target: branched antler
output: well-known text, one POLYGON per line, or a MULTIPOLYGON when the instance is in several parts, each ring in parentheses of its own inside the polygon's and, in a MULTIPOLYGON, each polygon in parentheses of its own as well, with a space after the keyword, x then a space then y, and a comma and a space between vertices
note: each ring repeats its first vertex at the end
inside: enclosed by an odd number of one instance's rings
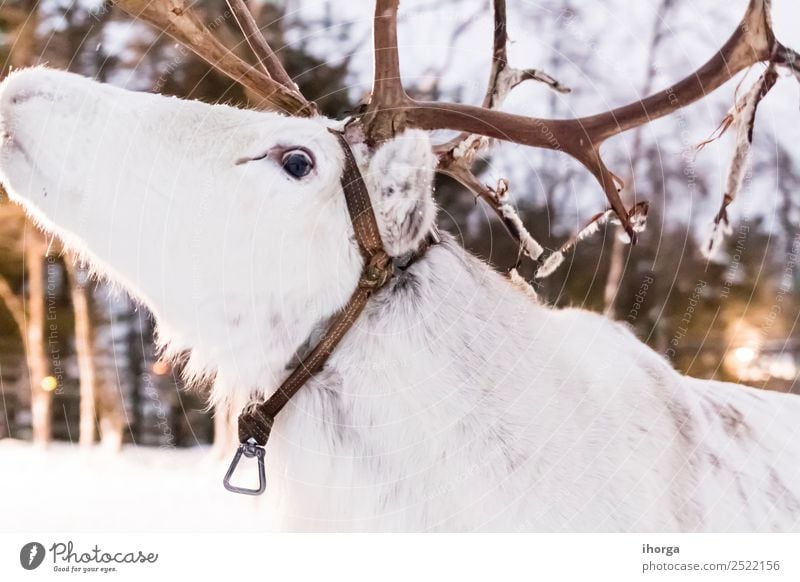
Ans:
MULTIPOLYGON (((563 263, 565 254, 575 247, 582 241, 597 233, 605 225, 618 219, 612 210, 607 210, 592 217, 587 224, 557 250, 553 252, 543 261, 541 266, 535 274, 535 278, 542 279, 549 276, 563 263)), ((634 232, 641 232, 645 229, 649 207, 648 202, 639 202, 634 205, 629 215, 634 232)), ((630 242, 629 238, 623 242, 630 242)), ((625 233, 620 233, 626 237, 625 233)))
POLYGON ((184 45, 221 72, 263 98, 261 106, 277 109, 290 115, 307 116, 316 114, 316 107, 302 96, 294 87, 289 77, 253 22, 249 22, 245 15, 252 17, 241 0, 231 2, 236 16, 246 37, 264 66, 263 71, 248 64, 217 40, 191 7, 191 2, 187 0, 116 0, 115 4, 132 16, 150 23, 184 45))
POLYGON ((800 54, 793 50, 778 43, 778 46, 775 55, 774 62, 785 67, 790 70, 798 81, 800 82, 800 54))
POLYGON ((761 101, 776 83, 778 76, 772 61, 767 68, 743 97, 737 101, 726 116, 716 137, 721 136, 730 125, 736 125, 736 144, 730 165, 726 182, 726 187, 721 205, 714 221, 712 232, 706 245, 701 249, 706 258, 712 258, 716 253, 725 235, 729 233, 730 227, 727 209, 739 193, 748 163, 753 136, 757 108, 761 101))
MULTIPOLYGON (((487 109, 499 109, 507 96, 515 87, 527 80, 534 80, 545 84, 559 93, 569 93, 571 90, 560 83, 548 73, 534 69, 517 69, 509 66, 507 50, 508 38, 506 18, 506 0, 493 0, 494 22, 492 62, 488 83, 481 107, 487 109)), ((470 166, 477 153, 488 145, 488 140, 479 134, 463 132, 450 141, 437 147, 437 152, 442 163, 447 164, 457 160, 463 165, 470 166), (472 155, 464 160, 465 154, 472 155)))
MULTIPOLYGON (((508 182, 502 179, 494 189, 482 183, 474 174, 472 168, 476 159, 490 144, 490 140, 483 135, 466 132, 462 132, 449 141, 436 147, 436 151, 439 161, 439 171, 455 179, 489 204, 508 231, 520 244, 520 252, 533 260, 537 260, 543 252, 541 245, 532 237, 514 208, 508 201, 508 182)), ((549 74, 535 69, 517 69, 509 66, 507 51, 508 38, 506 22, 506 0, 494 0, 494 24, 492 64, 486 91, 483 100, 482 107, 486 109, 498 109, 512 90, 526 80, 536 80, 561 93, 567 93, 571 90, 561 84, 549 74)))
POLYGON ((534 238, 526 228, 523 221, 510 203, 508 191, 508 182, 504 179, 499 180, 495 188, 490 187, 479 180, 470 170, 459 164, 454 164, 443 170, 445 174, 458 181, 476 196, 484 200, 495 212, 507 230, 520 243, 520 252, 534 261, 539 259, 543 252, 543 247, 534 238))
POLYGON ((295 85, 262 34, 252 14, 243 0, 226 0, 232 13, 244 35, 245 39, 267 75, 291 91, 296 91, 295 85))
MULTIPOLYGON (((407 96, 400 81, 397 41, 397 18, 398 0, 377 0, 375 16, 375 77, 372 97, 363 120, 367 135, 374 141, 385 139, 405 127, 415 127, 429 130, 450 129, 530 146, 562 151, 582 163, 599 182, 611 206, 631 239, 635 241, 635 231, 618 193, 621 182, 606 166, 599 153, 601 145, 609 138, 669 114, 698 100, 719 87, 739 72, 755 63, 772 59, 778 64, 793 67, 797 65, 797 54, 776 41, 771 25, 769 0, 751 0, 742 21, 722 48, 700 68, 672 86, 633 103, 595 115, 574 119, 543 119, 505 113, 490 108, 451 103, 416 101, 407 96)), ((496 17, 504 21, 504 12, 498 13, 496 7, 505 5, 495 2, 496 17)))
MULTIPOLYGON (((770 13, 771 0, 751 0, 740 23, 725 44, 704 65, 670 87, 622 107, 585 117, 570 119, 545 119, 511 114, 496 110, 509 92, 525 80, 538 80, 558 91, 567 91, 553 77, 534 69, 516 69, 508 65, 505 0, 494 0, 494 32, 492 70, 482 106, 414 100, 405 92, 400 75, 397 30, 398 0, 376 0, 373 33, 374 59, 373 87, 370 99, 358 121, 368 142, 372 144, 391 138, 408 126, 428 130, 448 129, 460 132, 455 138, 437 148, 441 172, 451 175, 491 205, 508 229, 521 243, 522 252, 536 259, 542 252, 505 198, 479 180, 470 170, 474 160, 489 144, 488 138, 564 152, 583 164, 598 181, 610 205, 633 243, 636 238, 637 225, 618 194, 623 182, 605 165, 599 150, 607 139, 676 111, 708 95, 743 70, 758 62, 768 62, 774 74, 774 66, 787 68, 800 80, 800 55, 777 41, 773 32, 770 13)), ((198 54, 209 63, 264 98, 264 104, 293 115, 316 115, 316 107, 301 95, 260 32, 243 0, 227 0, 261 67, 252 67, 219 43, 191 9, 189 0, 116 0, 118 5, 133 16, 150 22, 198 54)), ((753 116, 758 102, 777 79, 770 74, 752 108, 753 116)), ((724 218, 725 209, 733 198, 728 192, 719 214, 724 218)), ((752 131, 752 116, 745 122, 752 131)))

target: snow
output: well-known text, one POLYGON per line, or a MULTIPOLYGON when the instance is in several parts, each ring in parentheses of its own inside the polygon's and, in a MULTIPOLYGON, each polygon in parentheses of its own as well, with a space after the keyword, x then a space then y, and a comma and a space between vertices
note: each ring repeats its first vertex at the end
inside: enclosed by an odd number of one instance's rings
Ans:
POLYGON ((68 443, 53 443, 46 451, 22 440, 0 439, 0 476, 2 480, 0 491, 0 532, 29 531, 61 531, 80 532, 89 531, 122 532, 145 530, 149 532, 202 531, 215 532, 222 531, 239 532, 266 531, 270 529, 269 520, 259 498, 230 493, 223 488, 222 481, 229 458, 219 459, 208 446, 185 449, 161 449, 130 445, 124 447, 121 453, 112 453, 97 447, 87 451, 68 443))

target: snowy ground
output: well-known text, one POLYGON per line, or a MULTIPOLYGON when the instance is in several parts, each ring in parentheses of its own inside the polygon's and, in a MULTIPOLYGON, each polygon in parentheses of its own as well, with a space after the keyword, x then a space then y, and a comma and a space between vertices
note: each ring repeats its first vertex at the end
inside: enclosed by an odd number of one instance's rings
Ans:
POLYGON ((88 451, 67 443, 56 443, 46 450, 41 450, 24 441, 0 439, 0 532, 31 531, 147 531, 151 532, 178 531, 226 531, 233 532, 269 530, 269 518, 256 498, 228 493, 221 485, 227 461, 213 458, 209 448, 177 449, 160 449, 129 445, 120 454, 112 454, 98 447, 88 451))

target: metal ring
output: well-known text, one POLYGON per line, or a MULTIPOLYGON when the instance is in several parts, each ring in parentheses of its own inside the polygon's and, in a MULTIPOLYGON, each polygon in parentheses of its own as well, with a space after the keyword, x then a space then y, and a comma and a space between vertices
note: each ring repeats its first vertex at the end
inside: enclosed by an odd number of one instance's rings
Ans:
POLYGON ((229 491, 236 493, 255 496, 263 494, 266 488, 265 465, 264 461, 265 455, 265 449, 259 445, 252 438, 248 442, 240 444, 227 471, 223 480, 224 487, 229 491), (253 489, 235 486, 230 481, 243 455, 247 458, 257 457, 259 483, 258 488, 253 489))

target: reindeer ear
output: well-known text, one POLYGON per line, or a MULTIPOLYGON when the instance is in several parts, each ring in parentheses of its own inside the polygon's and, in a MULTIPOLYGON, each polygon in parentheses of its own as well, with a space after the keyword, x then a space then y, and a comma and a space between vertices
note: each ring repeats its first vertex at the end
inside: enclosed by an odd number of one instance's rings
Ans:
POLYGON ((409 130, 384 144, 376 151, 369 164, 367 180, 378 224, 386 251, 394 258, 417 249, 434 224, 436 209, 432 194, 435 167, 437 162, 427 132, 419 130, 409 130))

